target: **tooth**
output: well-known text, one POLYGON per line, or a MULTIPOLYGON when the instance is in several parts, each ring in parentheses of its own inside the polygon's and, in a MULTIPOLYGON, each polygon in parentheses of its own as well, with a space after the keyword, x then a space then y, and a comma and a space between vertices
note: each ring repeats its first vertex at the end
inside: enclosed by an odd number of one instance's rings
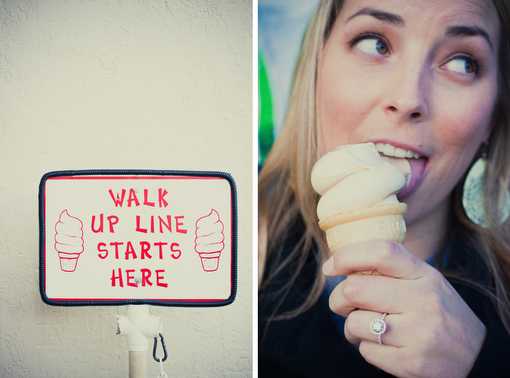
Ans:
POLYGON ((396 148, 395 151, 394 156, 398 158, 405 158, 407 154, 407 151, 401 148, 396 148))
POLYGON ((409 150, 406 150, 402 148, 398 148, 390 144, 384 143, 375 143, 374 145, 377 152, 381 153, 386 156, 390 157, 403 158, 412 158, 419 159, 420 155, 409 150))
POLYGON ((389 156, 395 156, 395 147, 389 144, 385 144, 383 152, 384 155, 389 156))

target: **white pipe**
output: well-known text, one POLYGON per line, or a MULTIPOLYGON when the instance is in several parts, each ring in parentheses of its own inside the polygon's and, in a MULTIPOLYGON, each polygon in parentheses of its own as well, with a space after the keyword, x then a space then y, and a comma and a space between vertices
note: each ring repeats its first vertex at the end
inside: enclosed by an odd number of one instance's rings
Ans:
POLYGON ((129 378, 147 378, 147 353, 139 351, 129 351, 129 378))
POLYGON ((149 313, 148 305, 127 305, 127 315, 117 315, 117 319, 118 325, 117 334, 127 337, 129 354, 129 378, 146 378, 147 354, 149 340, 158 337, 159 333, 162 333, 162 319, 158 316, 150 316, 149 313))

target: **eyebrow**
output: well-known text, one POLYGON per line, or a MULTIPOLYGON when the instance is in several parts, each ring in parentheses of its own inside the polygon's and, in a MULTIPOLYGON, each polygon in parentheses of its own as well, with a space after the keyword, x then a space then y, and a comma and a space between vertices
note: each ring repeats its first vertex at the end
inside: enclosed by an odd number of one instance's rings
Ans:
POLYGON ((490 36, 487 31, 479 27, 465 26, 449 26, 446 32, 446 36, 451 37, 463 37, 476 36, 480 36, 486 40, 492 49, 494 49, 490 36))
MULTIPOLYGON (((346 19, 347 22, 358 16, 365 15, 371 16, 381 21, 401 27, 405 27, 405 22, 403 18, 396 14, 369 7, 365 7, 363 8, 346 19)), ((484 29, 479 27, 459 25, 460 26, 449 26, 446 31, 445 35, 449 37, 460 37, 479 36, 485 39, 493 51, 494 49, 489 33, 484 29)))
POLYGON ((398 15, 373 8, 365 7, 360 10, 347 18, 346 22, 349 21, 358 16, 365 15, 371 16, 381 21, 402 27, 405 26, 405 22, 403 18, 398 15))

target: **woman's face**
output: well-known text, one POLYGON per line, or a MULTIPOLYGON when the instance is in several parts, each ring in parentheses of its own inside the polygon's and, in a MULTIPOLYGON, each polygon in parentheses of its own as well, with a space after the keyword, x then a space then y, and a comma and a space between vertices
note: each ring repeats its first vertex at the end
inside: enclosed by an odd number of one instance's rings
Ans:
POLYGON ((318 116, 322 155, 340 145, 367 142, 374 142, 382 154, 408 159, 412 170, 412 178, 400 194, 400 199, 408 204, 407 224, 446 214, 452 190, 467 169, 480 146, 489 136, 491 129, 491 117, 497 95, 497 60, 499 33, 499 23, 496 9, 490 0, 346 0, 341 12, 334 25, 323 52, 318 88, 319 102, 318 116))

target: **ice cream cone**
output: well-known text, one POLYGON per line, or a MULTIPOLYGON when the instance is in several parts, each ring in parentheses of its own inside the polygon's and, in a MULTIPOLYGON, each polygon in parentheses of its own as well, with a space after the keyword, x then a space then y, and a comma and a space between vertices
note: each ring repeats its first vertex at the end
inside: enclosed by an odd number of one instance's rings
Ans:
POLYGON ((219 263, 220 251, 216 251, 218 252, 206 253, 199 253, 201 260, 202 266, 204 271, 215 271, 218 269, 219 263))
POLYGON ((62 271, 69 272, 74 272, 76 269, 78 259, 80 255, 80 254, 65 253, 59 252, 60 266, 62 271))
MULTIPOLYGON (((406 232, 406 226, 403 217, 407 210, 407 204, 399 202, 397 195, 405 186, 412 172, 408 159, 401 159, 382 157, 379 151, 373 142, 341 146, 327 153, 317 161, 312 171, 311 184, 320 196, 317 206, 317 212, 320 228, 325 232, 328 245, 333 254, 346 245, 362 241, 380 239, 403 243, 406 232)), ((376 270, 355 273, 378 274, 376 270)))
MULTIPOLYGON (((406 233, 406 225, 403 217, 407 209, 406 203, 394 203, 392 204, 382 204, 334 215, 324 219, 319 222, 319 226, 326 234, 327 242, 332 254, 343 247, 350 244, 361 241, 380 239, 389 240, 399 243, 403 243, 406 233)), ((352 274, 378 274, 377 270, 371 271, 356 272, 352 274)))

